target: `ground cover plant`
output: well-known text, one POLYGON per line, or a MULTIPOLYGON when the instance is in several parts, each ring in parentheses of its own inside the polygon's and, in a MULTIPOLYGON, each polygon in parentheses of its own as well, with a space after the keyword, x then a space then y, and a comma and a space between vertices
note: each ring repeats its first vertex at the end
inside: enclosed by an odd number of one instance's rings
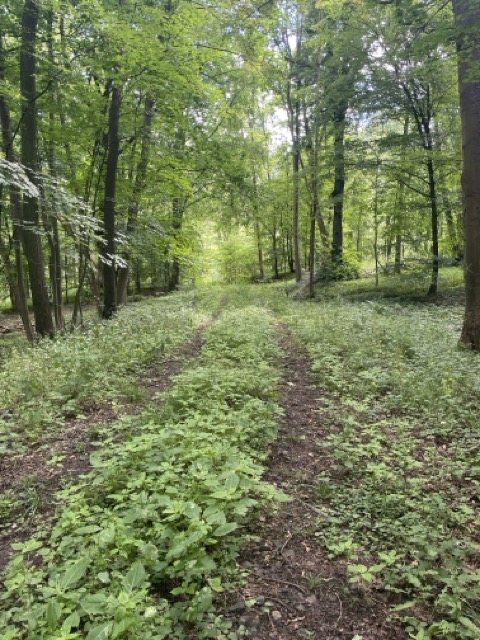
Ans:
POLYGON ((412 638, 472 639, 480 637, 480 584, 478 524, 480 479, 478 427, 480 416, 480 363, 473 353, 457 348, 458 330, 462 320, 460 307, 402 303, 376 295, 374 300, 352 303, 348 300, 359 284, 332 286, 319 303, 296 304, 282 300, 277 306, 285 314, 299 340, 308 348, 323 395, 324 419, 330 422, 329 437, 320 444, 324 458, 322 475, 316 478, 317 497, 325 512, 318 522, 317 536, 333 556, 346 559, 352 581, 368 589, 382 588, 391 591, 412 638))
POLYGON ((262 309, 229 310, 207 331, 205 347, 197 363, 176 378, 161 407, 153 405, 137 416, 127 416, 108 428, 103 445, 92 455, 92 472, 78 485, 63 491, 58 518, 53 529, 15 546, 17 554, 9 565, 1 613, 2 640, 17 638, 89 638, 180 638, 237 637, 214 615, 213 597, 222 591, 234 569, 238 531, 243 520, 262 495, 273 496, 273 490, 259 481, 268 443, 275 436, 277 407, 275 402, 277 377, 273 366, 277 353, 272 315, 262 309))
POLYGON ((213 307, 200 309, 195 302, 195 295, 191 293, 160 300, 146 300, 124 309, 111 323, 95 321, 89 327, 53 341, 44 341, 31 349, 24 345, 11 351, 0 366, 0 453, 26 449, 31 444, 45 439, 48 431, 53 434, 61 430, 66 416, 71 418, 86 409, 88 404, 104 403, 110 401, 132 401, 140 399, 142 394, 138 381, 139 374, 153 361, 168 354, 190 335, 195 327, 207 319, 209 312, 213 312, 220 299, 212 295, 207 302, 213 307))

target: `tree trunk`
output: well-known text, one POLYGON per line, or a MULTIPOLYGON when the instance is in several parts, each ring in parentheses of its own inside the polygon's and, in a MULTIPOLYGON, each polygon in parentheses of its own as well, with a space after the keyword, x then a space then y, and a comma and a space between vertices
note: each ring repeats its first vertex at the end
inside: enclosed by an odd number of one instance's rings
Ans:
POLYGON ((109 115, 108 144, 108 151, 105 182, 105 194, 103 206, 104 237, 103 254, 103 281, 104 288, 102 317, 109 320, 117 309, 116 275, 115 270, 115 254, 116 250, 115 233, 115 206, 117 179, 117 172, 119 153, 119 128, 122 97, 121 89, 117 86, 113 86, 112 91, 109 115))
MULTIPOLYGON (((394 223, 395 229, 395 248, 394 271, 395 274, 400 274, 402 267, 402 250, 404 226, 405 210, 405 183, 401 179, 398 186, 399 192, 397 204, 395 212, 395 219, 394 223)), ((408 141, 410 121, 409 115, 406 115, 404 123, 404 127, 401 162, 402 162, 402 167, 405 163, 406 153, 406 149, 408 141)))
MULTIPOLYGON (((48 222, 48 240, 50 251, 50 274, 53 296, 53 305, 56 329, 64 329, 65 325, 63 310, 62 271, 62 259, 58 224, 58 220, 54 212, 50 216, 47 211, 45 216, 48 222)), ((55 147, 55 114, 52 106, 49 113, 50 129, 50 139, 48 145, 48 151, 47 158, 51 175, 56 178, 55 147)), ((54 14, 51 9, 48 13, 48 51, 49 61, 53 69, 55 65, 55 61, 53 43, 53 24, 54 14)), ((57 85, 56 90, 57 101, 60 102, 59 90, 57 85)))
MULTIPOLYGON (((22 101, 22 115, 21 130, 22 134, 21 159, 30 181, 37 185, 38 162, 37 157, 38 149, 36 75, 36 41, 38 17, 38 7, 35 0, 26 0, 22 16, 22 40, 20 60, 20 77, 22 101)), ((41 336, 54 336, 54 331, 45 275, 44 258, 41 237, 38 232, 39 220, 39 203, 38 198, 24 193, 23 204, 23 241, 25 254, 27 259, 33 303, 36 331, 41 336)))
POLYGON ((318 202, 314 195, 314 199, 312 203, 312 207, 310 223, 310 244, 309 267, 309 297, 314 299, 315 295, 315 259, 316 237, 316 221, 317 219, 316 202, 318 202))
MULTIPOLYGON (((9 191, 11 212, 13 219, 13 234, 14 262, 11 261, 9 248, 3 244, 1 251, 9 286, 12 296, 12 302, 15 309, 20 315, 28 342, 34 342, 34 335, 29 315, 28 304, 28 298, 25 285, 21 247, 22 226, 21 228, 22 213, 21 194, 17 188, 10 186, 9 191)), ((2 144, 6 159, 11 162, 16 161, 13 145, 13 138, 10 112, 6 96, 0 93, 0 120, 2 132, 2 144)), ((3 38, 0 32, 0 81, 4 80, 4 63, 2 47, 3 38)))
POLYGON ((300 180, 299 176, 300 162, 300 130, 299 107, 299 101, 297 98, 294 113, 295 120, 294 125, 295 133, 293 145, 293 242, 295 266, 295 276, 297 282, 301 280, 302 276, 301 254, 300 241, 300 180))
POLYGON ((480 181, 479 177, 480 157, 480 80, 478 80, 478 64, 480 60, 480 0, 453 0, 453 5, 457 27, 470 30, 468 37, 462 32, 458 38, 458 62, 464 162, 462 182, 464 202, 465 269, 466 297, 465 317, 462 333, 462 342, 476 350, 480 350, 480 181))
MULTIPOLYGON (((175 197, 172 202, 172 226, 175 241, 182 226, 184 210, 184 203, 182 198, 175 197)), ((170 266, 170 270, 168 282, 168 291, 175 291, 178 287, 180 283, 180 264, 175 251, 173 258, 173 260, 170 266)))
POLYGON ((332 193, 333 205, 333 223, 332 246, 332 260, 336 262, 341 262, 343 257, 343 221, 344 201, 345 179, 345 140, 346 118, 346 107, 342 106, 335 115, 334 122, 334 157, 335 177, 334 188, 332 193))
MULTIPOLYGON (((142 193, 145 187, 148 167, 152 129, 152 125, 155 102, 153 98, 147 96, 145 101, 144 120, 141 134, 142 138, 140 157, 138 162, 131 202, 128 209, 127 230, 127 241, 130 241, 134 235, 137 228, 138 216, 142 193)), ((119 270, 117 286, 118 294, 118 302, 121 306, 127 304, 130 254, 129 256, 128 248, 122 255, 126 265, 121 266, 119 270)))
POLYGON ((431 208, 432 245, 432 274, 431 283, 428 292, 428 296, 436 296, 438 292, 439 258, 439 240, 438 217, 438 205, 436 193, 436 184, 433 160, 431 154, 432 149, 430 149, 430 154, 427 161, 429 182, 429 188, 431 208))

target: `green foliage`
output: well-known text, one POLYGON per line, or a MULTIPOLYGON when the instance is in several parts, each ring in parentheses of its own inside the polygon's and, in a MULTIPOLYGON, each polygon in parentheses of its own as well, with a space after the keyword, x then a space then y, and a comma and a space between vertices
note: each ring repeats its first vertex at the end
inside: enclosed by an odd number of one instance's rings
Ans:
POLYGON ((353 280, 359 277, 360 269, 360 263, 356 254, 350 251, 345 252, 341 260, 333 260, 330 253, 326 250, 324 250, 320 261, 321 263, 319 274, 320 280, 331 281, 353 280))
POLYGON ((60 497, 62 505, 54 528, 15 546, 17 553, 9 565, 0 619, 1 639, 100 638, 182 639, 194 632, 196 638, 234 638, 227 624, 215 615, 213 604, 216 594, 225 590, 235 569, 236 551, 244 518, 262 496, 273 498, 275 491, 260 481, 267 443, 275 436, 277 376, 272 365, 278 353, 274 338, 273 317, 261 309, 229 310, 208 330, 204 349, 197 363, 178 376, 162 407, 153 406, 139 415, 126 417, 105 429, 103 445, 91 457, 92 470, 79 485, 64 490, 60 497))
POLYGON ((95 322, 86 330, 58 338, 55 342, 45 341, 33 348, 12 350, 2 364, 0 375, 0 404, 4 409, 0 423, 0 451, 11 451, 13 441, 36 439, 46 428, 57 429, 64 423, 65 415, 78 414, 86 403, 139 399, 140 390, 135 380, 141 370, 158 357, 169 353, 184 340, 206 316, 192 304, 192 295, 187 294, 167 299, 146 301, 124 309, 111 323, 95 322), (21 431, 11 429, 13 421, 21 431))
POLYGON ((411 638, 444 638, 450 640, 473 640, 478 638, 480 585, 477 532, 479 483, 478 444, 480 360, 474 354, 457 349, 458 332, 461 325, 461 309, 399 304, 385 300, 350 303, 340 297, 304 306, 300 312, 296 304, 278 302, 301 340, 309 350, 318 379, 326 393, 323 403, 332 426, 323 447, 325 458, 330 461, 325 475, 318 479, 317 496, 327 510, 318 525, 317 535, 333 555, 346 558, 352 582, 383 587, 397 596, 411 638))
POLYGON ((252 279, 257 274, 257 260, 254 247, 253 242, 242 233, 231 236, 220 245, 218 252, 218 263, 221 280, 228 284, 237 284, 243 281, 252 279))

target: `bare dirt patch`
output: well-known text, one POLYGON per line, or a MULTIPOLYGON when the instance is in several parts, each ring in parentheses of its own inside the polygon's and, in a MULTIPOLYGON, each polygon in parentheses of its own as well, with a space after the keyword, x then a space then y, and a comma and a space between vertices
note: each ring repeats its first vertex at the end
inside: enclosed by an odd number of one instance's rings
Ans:
POLYGON ((322 409, 319 389, 315 384, 308 355, 294 341, 287 327, 279 325, 280 342, 284 355, 283 366, 284 372, 280 402, 285 412, 280 427, 279 437, 272 450, 266 479, 291 496, 292 500, 275 513, 268 513, 260 517, 254 532, 261 540, 251 544, 243 551, 240 561, 240 569, 248 572, 249 576, 245 585, 230 604, 228 616, 249 629, 251 637, 257 640, 277 639, 284 640, 303 638, 321 640, 403 640, 407 636, 396 621, 391 618, 386 594, 372 590, 368 592, 350 584, 342 563, 329 559, 314 535, 317 521, 324 516, 314 499, 315 480, 327 463, 316 443, 324 438, 329 429, 328 416, 322 409))

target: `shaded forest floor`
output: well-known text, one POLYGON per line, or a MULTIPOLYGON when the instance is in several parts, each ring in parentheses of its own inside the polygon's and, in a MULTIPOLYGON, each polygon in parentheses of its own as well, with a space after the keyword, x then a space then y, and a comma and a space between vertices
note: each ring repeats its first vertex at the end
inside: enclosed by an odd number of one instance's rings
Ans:
POLYGON ((382 283, 379 290, 366 280, 319 288, 317 301, 298 301, 281 286, 212 288, 132 308, 116 321, 85 333, 85 351, 72 336, 62 345, 33 350, 29 371, 3 373, 14 387, 5 397, 2 469, 2 558, 16 554, 6 573, 6 595, 0 618, 9 634, 0 638, 41 638, 61 628, 76 638, 150 638, 155 627, 158 638, 277 639, 368 640, 418 639, 473 640, 480 638, 480 542, 477 523, 480 500, 480 363, 476 355, 457 348, 462 313, 461 296, 452 271, 449 291, 434 305, 406 281, 382 283), (24 392, 42 366, 55 366, 63 358, 84 363, 70 372, 79 378, 68 385, 49 378, 56 391, 37 418, 29 413, 37 400, 24 392), (27 586, 61 581, 71 571, 78 575, 69 593, 56 595, 54 614, 48 589, 27 586), (119 619, 100 598, 122 598, 127 585, 132 601, 128 617, 119 619), (20 606, 34 598, 37 614, 26 633, 20 606), (163 319, 155 334, 137 324, 136 312, 153 323, 163 319), (119 354, 113 361, 101 358, 110 335, 119 354), (117 532, 132 521, 135 544, 117 532), (89 378, 91 348, 98 354, 94 381, 89 378), (33 553, 39 547, 46 566, 33 553))

